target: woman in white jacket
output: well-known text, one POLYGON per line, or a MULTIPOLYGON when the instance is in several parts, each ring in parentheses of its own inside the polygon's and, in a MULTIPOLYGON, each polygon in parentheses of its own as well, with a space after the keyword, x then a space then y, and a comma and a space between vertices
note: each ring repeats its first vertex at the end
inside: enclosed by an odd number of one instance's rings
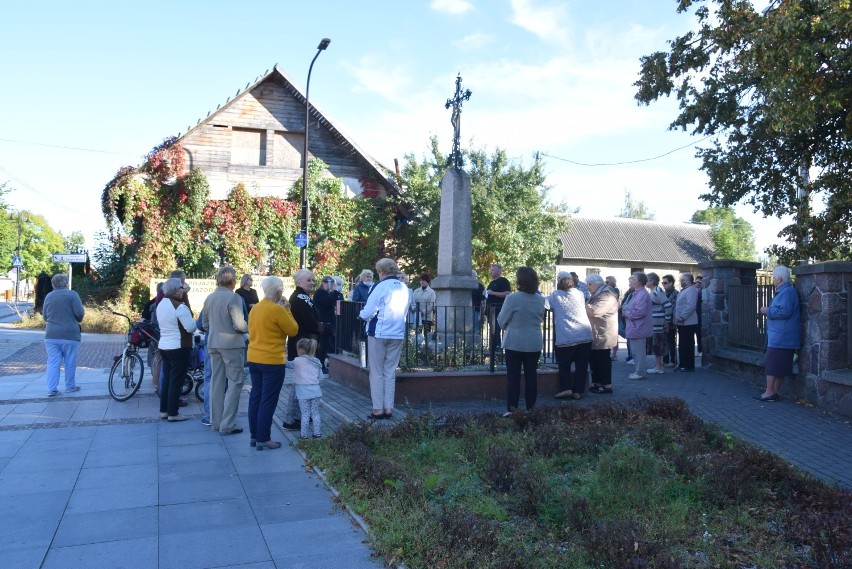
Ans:
POLYGON ((186 304, 182 302, 184 291, 180 278, 169 278, 163 286, 164 297, 157 306, 156 312, 160 333, 158 348, 164 363, 163 387, 160 391, 160 418, 172 421, 187 421, 187 416, 178 414, 180 391, 187 371, 192 343, 192 333, 196 328, 195 320, 186 304))
POLYGON ((370 385, 372 404, 372 412, 368 417, 372 420, 391 418, 394 404, 395 388, 395 372, 398 365, 406 328, 406 319, 409 307, 409 290, 397 277, 399 270, 396 262, 388 257, 377 261, 376 269, 379 274, 380 282, 374 285, 364 307, 359 313, 359 317, 367 322, 370 385))

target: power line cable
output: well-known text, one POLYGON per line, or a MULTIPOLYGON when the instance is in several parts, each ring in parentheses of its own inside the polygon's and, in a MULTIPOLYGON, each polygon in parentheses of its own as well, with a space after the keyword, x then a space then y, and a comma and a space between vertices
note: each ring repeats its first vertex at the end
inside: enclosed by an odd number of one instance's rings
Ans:
POLYGON ((0 170, 1 170, 10 176, 9 177, 16 181, 25 188, 49 200, 53 203, 79 215, 86 215, 86 214, 76 209, 56 200, 55 196, 49 196, 33 187, 25 181, 13 174, 12 172, 0 165, 0 170))
POLYGON ((70 150, 107 154, 139 157, 139 155, 135 153, 133 154, 129 153, 86 148, 58 145, 11 139, 0 138, 0 142, 6 142, 10 143, 31 145, 36 146, 70 150))
POLYGON ((584 163, 561 157, 555 156, 542 152, 540 154, 547 157, 570 163, 575 165, 588 167, 611 166, 615 166, 632 164, 651 161, 659 159, 678 151, 695 145, 711 137, 712 136, 707 136, 699 140, 674 149, 657 156, 635 160, 607 163, 584 163))

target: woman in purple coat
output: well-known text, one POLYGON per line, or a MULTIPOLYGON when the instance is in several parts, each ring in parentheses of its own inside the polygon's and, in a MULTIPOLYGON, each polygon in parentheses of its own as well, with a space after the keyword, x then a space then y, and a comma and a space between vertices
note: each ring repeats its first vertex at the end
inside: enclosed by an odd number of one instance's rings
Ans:
POLYGON ((635 368, 633 373, 628 376, 629 379, 638 380, 646 379, 643 373, 646 368, 646 340, 653 335, 653 324, 651 299, 646 287, 648 280, 644 272, 635 272, 629 279, 629 284, 633 292, 624 312, 626 323, 625 333, 634 361, 635 368))

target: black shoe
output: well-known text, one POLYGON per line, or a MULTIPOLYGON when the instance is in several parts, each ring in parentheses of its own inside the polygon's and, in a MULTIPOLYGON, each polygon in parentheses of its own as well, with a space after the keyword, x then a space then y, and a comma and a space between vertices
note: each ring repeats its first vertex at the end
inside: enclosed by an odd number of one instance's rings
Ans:
POLYGON ((695 370, 682 367, 675 368, 674 372, 694 372, 695 370))
POLYGON ((282 427, 287 430, 292 431, 297 431, 301 430, 301 420, 297 420, 289 424, 288 422, 282 421, 282 427))
POLYGON ((220 434, 225 435, 230 435, 239 434, 243 432, 243 429, 239 427, 235 427, 229 431, 225 431, 225 432, 220 431, 220 434))
POLYGON ((181 399, 179 401, 179 407, 186 407, 188 404, 185 400, 181 399))
POLYGON ((779 398, 778 394, 775 394, 770 396, 764 397, 762 395, 758 395, 753 398, 756 400, 762 402, 775 402, 779 400, 779 398))

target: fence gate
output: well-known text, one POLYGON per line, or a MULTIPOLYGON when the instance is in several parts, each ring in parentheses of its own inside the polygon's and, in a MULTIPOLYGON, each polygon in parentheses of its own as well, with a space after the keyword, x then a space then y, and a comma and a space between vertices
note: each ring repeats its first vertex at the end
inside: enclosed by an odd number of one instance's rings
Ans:
POLYGON ((766 317, 759 312, 760 307, 768 306, 774 293, 774 287, 770 285, 742 285, 728 284, 728 318, 729 322, 728 341, 733 345, 750 349, 761 350, 766 347, 766 317))

